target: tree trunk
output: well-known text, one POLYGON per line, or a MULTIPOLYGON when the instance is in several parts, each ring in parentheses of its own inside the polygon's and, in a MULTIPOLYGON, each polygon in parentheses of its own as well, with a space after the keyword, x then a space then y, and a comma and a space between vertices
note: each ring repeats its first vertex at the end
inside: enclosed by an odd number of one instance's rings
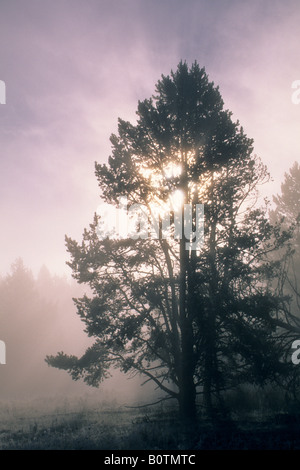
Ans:
POLYGON ((179 391, 179 408, 180 418, 183 424, 190 426, 194 426, 197 420, 196 399, 196 392, 193 377, 188 373, 182 374, 181 381, 179 385, 180 390, 179 391))
POLYGON ((186 249, 185 244, 186 241, 184 235, 180 243, 180 284, 179 299, 180 319, 181 341, 181 357, 180 366, 179 389, 179 400, 180 416, 182 421, 191 425, 196 422, 196 389, 194 381, 194 361, 193 344, 194 344, 191 318, 188 306, 187 297, 187 275, 188 259, 189 253, 186 249))
POLYGON ((193 347, 194 341, 192 323, 192 314, 188 300, 188 278, 190 257, 189 248, 187 248, 186 243, 191 241, 186 236, 185 230, 184 205, 188 203, 187 158, 186 152, 182 150, 182 164, 181 187, 183 194, 183 202, 181 210, 182 224, 182 235, 180 241, 180 255, 179 294, 179 318, 181 337, 181 355, 179 375, 179 404, 180 416, 182 423, 187 425, 192 429, 197 420, 196 411, 196 389, 194 379, 195 364, 193 347))

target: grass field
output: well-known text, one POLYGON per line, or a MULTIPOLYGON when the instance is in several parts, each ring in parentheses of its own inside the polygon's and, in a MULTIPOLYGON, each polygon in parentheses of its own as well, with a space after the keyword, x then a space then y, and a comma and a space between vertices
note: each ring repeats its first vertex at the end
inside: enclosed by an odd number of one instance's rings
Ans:
POLYGON ((217 428, 200 419, 198 428, 191 433, 184 431, 177 419, 174 409, 165 407, 131 409, 121 406, 105 404, 89 403, 82 399, 73 401, 49 399, 24 403, 0 403, 0 450, 78 450, 82 449, 117 450, 161 450, 248 449, 300 449, 300 418, 296 415, 279 414, 266 420, 252 414, 247 419, 220 424, 217 428))
POLYGON ((0 403, 0 450, 13 449, 23 450, 28 449, 56 449, 60 450, 69 449, 101 449, 110 450, 170 448, 180 448, 186 444, 185 439, 178 424, 175 415, 172 411, 165 410, 163 415, 157 410, 143 409, 143 411, 130 409, 123 406, 109 406, 101 404, 88 405, 82 400, 75 402, 63 401, 58 405, 54 400, 48 402, 46 407, 44 401, 27 403, 0 403))

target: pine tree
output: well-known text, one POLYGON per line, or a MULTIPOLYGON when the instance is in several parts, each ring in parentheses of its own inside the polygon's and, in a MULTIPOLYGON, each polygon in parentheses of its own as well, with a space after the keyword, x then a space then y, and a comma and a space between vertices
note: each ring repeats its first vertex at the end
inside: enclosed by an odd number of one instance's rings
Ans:
POLYGON ((294 162, 293 166, 290 168, 289 173, 285 173, 285 177, 284 181, 281 185, 281 195, 274 196, 273 199, 276 205, 275 211, 277 216, 284 216, 286 224, 292 224, 299 223, 300 215, 300 168, 298 162, 294 162))
POLYGON ((275 239, 264 209, 253 208, 257 186, 269 178, 266 169, 253 153, 252 140, 247 137, 239 123, 232 120, 232 114, 225 109, 219 90, 208 78, 204 68, 200 69, 196 62, 190 68, 181 61, 176 71, 158 81, 154 97, 138 103, 136 125, 119 119, 118 135, 111 135, 112 153, 107 164, 96 164, 95 169, 103 201, 120 208, 121 197, 126 196, 130 213, 136 216, 135 232, 126 237, 101 235, 101 219, 97 215, 79 243, 66 236, 66 242, 74 278, 92 288, 92 294, 75 300, 78 312, 86 326, 86 332, 96 340, 81 358, 60 353, 46 358, 49 364, 68 371, 75 380, 82 378, 91 385, 98 385, 109 373, 111 366, 118 367, 125 372, 138 372, 154 382, 168 397, 178 399, 181 418, 192 421, 196 417, 196 394, 202 395, 206 411, 212 417, 224 407, 223 392, 244 382, 261 383, 277 379, 285 370, 280 349, 273 336, 275 327, 272 319, 279 306, 279 300, 273 296, 266 279, 274 275, 267 253, 278 248, 282 238, 275 239), (204 207, 204 232, 201 240, 201 207, 204 207), (155 210, 160 214, 160 223, 153 223, 155 210), (166 228, 164 210, 171 214, 166 228))
POLYGON ((296 161, 288 172, 284 176, 284 181, 281 185, 281 194, 272 197, 275 204, 275 209, 270 212, 270 219, 272 223, 278 222, 282 233, 286 232, 290 234, 289 238, 277 255, 277 259, 281 262, 281 270, 278 279, 278 288, 285 297, 284 313, 289 319, 289 324, 295 326, 295 333, 300 333, 300 231, 300 169, 299 165, 296 161))

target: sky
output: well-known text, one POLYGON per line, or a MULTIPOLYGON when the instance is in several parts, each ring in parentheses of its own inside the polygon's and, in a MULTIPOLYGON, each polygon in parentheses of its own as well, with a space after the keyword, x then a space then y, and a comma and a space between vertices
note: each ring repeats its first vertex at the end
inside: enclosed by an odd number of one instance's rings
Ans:
POLYGON ((22 257, 25 265, 37 273, 44 263, 55 275, 71 274, 64 240, 65 234, 80 241, 84 229, 91 222, 99 204, 99 190, 94 173, 94 162, 106 163, 111 151, 109 136, 117 130, 117 117, 134 122, 138 100, 149 98, 162 74, 167 75, 183 60, 190 65, 196 60, 206 71, 210 80, 219 86, 226 108, 233 112, 233 120, 239 120, 247 136, 254 139, 254 151, 268 167, 273 180, 263 191, 269 196, 279 192, 285 173, 300 156, 300 105, 292 102, 292 83, 300 78, 299 42, 300 4, 298 0, 141 0, 0 0, 0 78, 6 85, 5 104, 0 104, 0 274, 7 273, 15 258, 22 257))

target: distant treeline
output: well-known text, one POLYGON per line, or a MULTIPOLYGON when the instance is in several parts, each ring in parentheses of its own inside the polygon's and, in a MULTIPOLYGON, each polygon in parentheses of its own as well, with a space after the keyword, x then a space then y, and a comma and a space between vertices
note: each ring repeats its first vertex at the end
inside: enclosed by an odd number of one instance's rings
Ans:
POLYGON ((63 373, 48 367, 45 361, 45 356, 51 352, 55 353, 62 346, 72 349, 76 348, 80 353, 88 344, 88 339, 83 330, 83 326, 80 319, 76 316, 72 298, 80 293, 80 287, 76 283, 65 278, 51 275, 47 268, 43 265, 36 279, 28 268, 24 266, 23 260, 19 258, 12 264, 10 273, 0 279, 0 339, 6 344, 6 365, 0 365, 0 400, 4 398, 23 398, 61 393, 67 390, 81 392, 82 384, 73 382, 70 377, 63 373))

